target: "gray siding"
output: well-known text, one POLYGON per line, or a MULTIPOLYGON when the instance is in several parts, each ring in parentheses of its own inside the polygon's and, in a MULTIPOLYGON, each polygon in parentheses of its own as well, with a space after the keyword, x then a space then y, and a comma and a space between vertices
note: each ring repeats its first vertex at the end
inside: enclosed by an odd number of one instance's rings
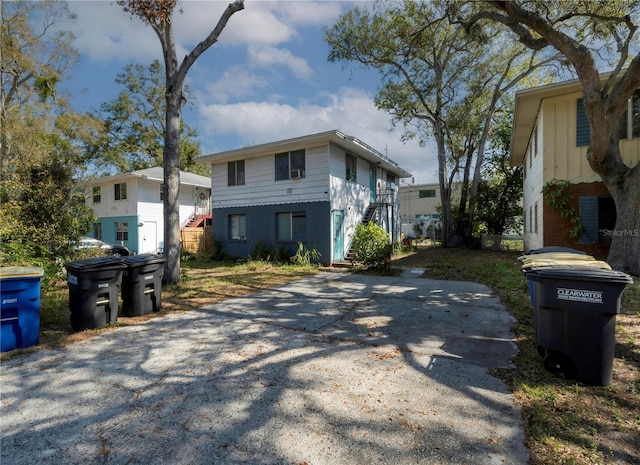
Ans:
POLYGON ((289 212, 306 212, 306 237, 305 246, 309 249, 316 249, 322 254, 321 263, 330 263, 332 249, 331 216, 330 202, 325 202, 307 202, 273 205, 218 208, 213 208, 213 234, 215 238, 221 241, 224 251, 230 255, 243 258, 249 256, 258 242, 271 247, 275 251, 282 246, 287 247, 293 255, 297 249, 297 243, 276 241, 276 213, 289 212), (235 215, 242 214, 246 215, 246 240, 229 240, 229 215, 235 215))

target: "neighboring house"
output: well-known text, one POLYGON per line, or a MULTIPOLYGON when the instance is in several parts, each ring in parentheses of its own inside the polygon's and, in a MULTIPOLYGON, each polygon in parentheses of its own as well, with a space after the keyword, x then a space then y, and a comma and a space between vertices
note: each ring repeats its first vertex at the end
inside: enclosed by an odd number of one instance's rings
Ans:
MULTIPOLYGON (((439 183, 431 183, 427 184, 405 184, 400 186, 400 210, 403 235, 410 237, 416 237, 414 226, 419 225, 425 231, 428 226, 433 225, 439 227, 441 220, 441 213, 440 208, 441 204, 439 183)), ((457 182, 452 184, 452 199, 455 204, 455 199, 459 194, 461 183, 457 182)))
MULTIPOLYGON (((87 203, 93 210, 97 218, 92 236, 110 244, 123 244, 135 253, 152 253, 164 247, 163 180, 163 167, 155 167, 112 176, 98 178, 85 183, 87 203)), ((210 199, 210 178, 192 173, 180 172, 179 215, 181 227, 202 224, 211 220, 210 199)))
MULTIPOLYGON (((588 121, 582 103, 582 90, 578 80, 522 90, 516 93, 510 160, 512 166, 524 165, 524 185, 523 196, 524 218, 524 246, 526 251, 547 246, 564 246, 579 249, 601 258, 606 256, 615 224, 615 205, 606 187, 597 174, 590 168, 586 156, 590 138, 588 121), (571 204, 579 214, 583 232, 579 238, 569 238, 571 226, 568 220, 547 205, 542 193, 543 186, 554 179, 570 181, 571 204)), ((627 110, 620 127, 621 134, 620 147, 623 161, 630 167, 635 166, 640 160, 640 89, 628 103, 627 110)))
POLYGON ((335 130, 203 156, 197 159, 212 166, 212 188, 213 234, 227 253, 233 256, 246 257, 252 253, 257 244, 276 250, 283 246, 293 253, 300 241, 309 249, 315 249, 322 254, 321 262, 325 264, 340 262, 348 253, 357 224, 371 218, 383 227, 390 235, 390 240, 399 240, 400 223, 398 186, 399 180, 411 175, 391 160, 358 139, 335 130))

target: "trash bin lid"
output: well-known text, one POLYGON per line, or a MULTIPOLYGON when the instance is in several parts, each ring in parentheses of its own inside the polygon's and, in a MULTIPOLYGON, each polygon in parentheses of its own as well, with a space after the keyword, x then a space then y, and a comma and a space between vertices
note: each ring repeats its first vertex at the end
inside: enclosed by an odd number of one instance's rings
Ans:
POLYGON ((590 266, 578 265, 574 265, 532 267, 526 277, 536 280, 540 279, 571 280, 627 284, 633 284, 633 279, 628 274, 618 271, 590 266))
POLYGON ((532 267, 555 266, 569 267, 578 266, 596 268, 611 270, 611 266, 607 263, 603 261, 591 260, 544 259, 543 259, 535 260, 526 261, 522 266, 523 270, 532 267))
POLYGON ((104 269, 122 269, 126 268, 122 258, 113 256, 106 256, 104 257, 98 257, 75 261, 67 263, 63 266, 69 271, 80 272, 86 272, 104 269))
POLYGON ((25 267, 14 266, 10 267, 0 267, 0 279, 20 278, 37 277, 42 277, 44 274, 44 270, 39 267, 25 267))
POLYGON ((585 261, 589 262, 591 261, 595 261, 595 258, 592 256, 584 254, 576 254, 565 252, 550 252, 548 253, 544 253, 532 255, 524 255, 519 257, 518 259, 520 262, 525 264, 533 262, 544 261, 556 260, 569 261, 585 261))
POLYGON ((124 264, 130 267, 142 266, 145 265, 162 263, 166 262, 164 256, 155 254, 139 254, 141 255, 128 256, 123 258, 124 264))
POLYGON ((582 255, 586 255, 586 252, 571 248, 567 247, 557 246, 548 246, 537 249, 531 250, 528 254, 554 253, 559 252, 575 254, 582 255))

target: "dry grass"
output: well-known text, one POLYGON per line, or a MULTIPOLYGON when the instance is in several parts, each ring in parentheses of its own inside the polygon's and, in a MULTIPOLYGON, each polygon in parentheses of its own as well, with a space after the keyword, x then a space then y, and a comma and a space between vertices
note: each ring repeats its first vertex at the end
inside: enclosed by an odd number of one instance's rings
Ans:
MULTIPOLYGON (((625 290, 617 323, 613 384, 606 387, 593 387, 558 378, 545 371, 537 351, 527 283, 521 274, 518 253, 422 248, 394 259, 393 266, 419 266, 428 269, 424 277, 480 282, 490 286, 518 321, 513 328, 519 348, 515 369, 494 371, 511 389, 522 411, 532 465, 581 464, 639 464, 640 458, 640 279, 625 290)), ((136 324, 147 319, 162 316, 168 312, 183 311, 262 289, 266 289, 315 272, 312 268, 274 266, 268 263, 232 265, 200 259, 183 264, 183 278, 181 283, 163 288, 163 307, 161 312, 134 318, 119 317, 115 326, 136 324)), ((106 328, 75 333, 70 329, 66 281, 48 281, 42 292, 40 346, 2 354, 2 360, 46 347, 61 347, 113 328, 106 328)))
POLYGON ((394 266, 422 266, 428 268, 425 277, 480 282, 490 286, 517 319, 514 329, 520 352, 514 361, 517 367, 513 370, 496 370, 495 374, 501 378, 513 392, 522 411, 532 465, 581 464, 640 464, 640 280, 636 278, 634 284, 626 288, 622 298, 620 314, 616 317, 616 342, 613 383, 605 387, 586 386, 574 381, 558 378, 545 371, 537 349, 527 282, 521 274, 518 253, 475 251, 460 249, 429 249, 425 248, 394 260, 394 266))

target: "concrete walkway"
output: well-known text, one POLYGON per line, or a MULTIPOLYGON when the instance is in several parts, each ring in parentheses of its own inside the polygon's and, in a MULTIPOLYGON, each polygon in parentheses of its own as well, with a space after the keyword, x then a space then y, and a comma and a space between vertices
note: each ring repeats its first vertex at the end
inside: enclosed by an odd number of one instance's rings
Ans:
POLYGON ((485 285, 420 279, 420 270, 407 269, 402 276, 393 278, 325 272, 264 292, 221 302, 196 311, 169 314, 136 326, 122 327, 58 351, 40 351, 1 364, 1 464, 294 464, 298 465, 449 464, 527 464, 529 455, 524 445, 519 412, 503 383, 487 374, 487 368, 508 366, 516 351, 509 328, 514 321, 485 285))

